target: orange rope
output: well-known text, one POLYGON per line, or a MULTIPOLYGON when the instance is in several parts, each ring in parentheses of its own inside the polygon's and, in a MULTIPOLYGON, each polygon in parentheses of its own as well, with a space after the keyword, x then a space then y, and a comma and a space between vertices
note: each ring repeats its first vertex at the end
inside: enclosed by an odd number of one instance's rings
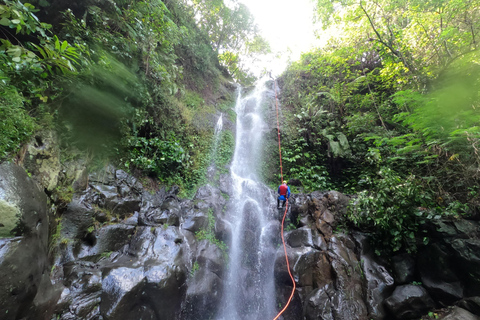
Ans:
MULTIPOLYGON (((286 216, 288 209, 288 197, 286 200, 286 207, 282 221, 281 232, 281 236, 286 260, 287 268, 289 274, 293 284, 292 292, 285 306, 277 315, 273 320, 277 320, 280 316, 288 307, 293 297, 294 293, 296 289, 296 285, 295 281, 291 272, 285 243, 284 236, 284 224, 286 216)), ((281 178, 282 183, 283 181, 283 171, 282 167, 281 148, 280 132, 279 123, 278 106, 277 91, 276 80, 274 81, 275 89, 275 100, 276 104, 277 122, 278 139, 279 147, 280 162, 281 178)))

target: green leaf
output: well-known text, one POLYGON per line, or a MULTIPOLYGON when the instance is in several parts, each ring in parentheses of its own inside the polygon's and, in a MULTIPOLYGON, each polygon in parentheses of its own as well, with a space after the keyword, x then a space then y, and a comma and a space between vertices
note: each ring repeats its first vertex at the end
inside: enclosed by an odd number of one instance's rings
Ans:
POLYGON ((21 47, 17 46, 13 46, 9 48, 8 47, 7 53, 9 56, 16 57, 20 57, 22 53, 22 51, 21 47))
POLYGON ((61 46, 61 50, 60 50, 61 52, 65 51, 66 47, 67 49, 68 43, 67 41, 63 41, 62 45, 61 46))
POLYGON ((16 24, 20 24, 21 22, 22 21, 18 19, 15 19, 11 20, 11 23, 16 24))
POLYGON ((10 20, 7 18, 5 17, 0 20, 0 25, 7 26, 11 25, 10 24, 10 20))

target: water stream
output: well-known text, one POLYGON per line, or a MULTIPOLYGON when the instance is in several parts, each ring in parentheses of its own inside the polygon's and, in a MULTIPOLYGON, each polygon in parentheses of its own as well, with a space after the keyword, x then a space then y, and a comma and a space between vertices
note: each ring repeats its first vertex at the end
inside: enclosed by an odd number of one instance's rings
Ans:
POLYGON ((278 234, 278 222, 274 217, 272 205, 276 200, 267 187, 260 182, 259 175, 260 164, 262 160, 263 136, 268 127, 262 117, 262 111, 268 91, 264 81, 260 82, 252 92, 244 97, 239 92, 236 105, 237 120, 236 127, 236 145, 231 168, 234 195, 232 199, 232 204, 227 214, 232 230, 229 258, 228 275, 224 291, 223 308, 220 313, 219 320, 240 320, 272 319, 276 313, 275 302, 274 265, 278 234))

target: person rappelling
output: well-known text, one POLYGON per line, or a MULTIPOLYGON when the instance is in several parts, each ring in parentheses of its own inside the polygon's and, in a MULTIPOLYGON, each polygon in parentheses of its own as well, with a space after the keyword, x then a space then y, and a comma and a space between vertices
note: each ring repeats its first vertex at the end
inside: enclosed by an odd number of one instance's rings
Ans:
POLYGON ((278 187, 278 195, 279 195, 277 199, 277 209, 280 209, 280 201, 283 201, 282 208, 286 207, 285 206, 286 201, 290 196, 290 189, 286 181, 282 181, 284 182, 278 187))

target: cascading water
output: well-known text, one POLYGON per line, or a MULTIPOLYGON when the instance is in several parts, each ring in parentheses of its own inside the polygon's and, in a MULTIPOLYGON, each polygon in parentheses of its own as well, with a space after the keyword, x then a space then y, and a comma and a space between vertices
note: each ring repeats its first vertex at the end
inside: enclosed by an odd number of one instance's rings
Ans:
POLYGON ((236 145, 231 168, 231 173, 234 193, 227 217, 231 225, 232 233, 229 255, 228 277, 225 285, 223 301, 219 319, 226 320, 240 320, 271 319, 276 315, 275 302, 275 290, 273 270, 279 235, 279 223, 274 217, 272 206, 275 201, 274 197, 266 186, 261 183, 259 177, 259 165, 262 160, 262 135, 268 128, 261 115, 262 105, 268 92, 265 80, 260 82, 252 93, 243 98, 239 92, 236 105, 237 120, 236 127, 236 145))

